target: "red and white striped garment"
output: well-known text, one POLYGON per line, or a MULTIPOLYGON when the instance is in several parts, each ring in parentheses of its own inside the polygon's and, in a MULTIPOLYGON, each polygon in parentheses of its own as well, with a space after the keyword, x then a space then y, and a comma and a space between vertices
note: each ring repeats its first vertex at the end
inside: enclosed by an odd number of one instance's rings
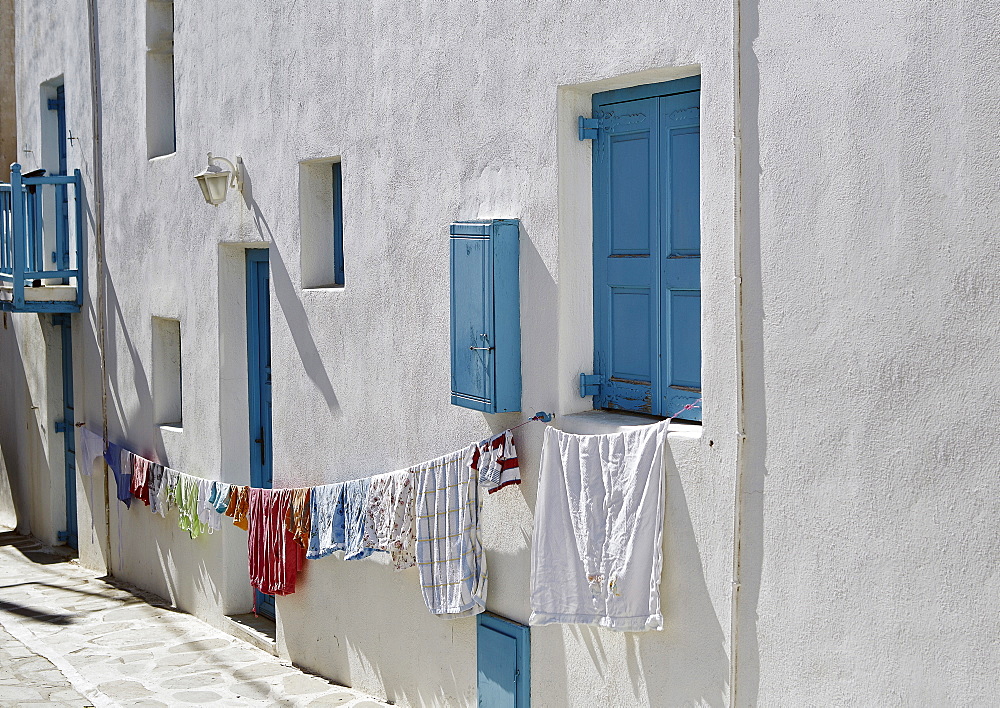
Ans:
POLYGON ((476 471, 480 486, 491 494, 508 485, 521 483, 521 479, 518 458, 511 431, 507 430, 478 444, 473 452, 471 467, 476 471))

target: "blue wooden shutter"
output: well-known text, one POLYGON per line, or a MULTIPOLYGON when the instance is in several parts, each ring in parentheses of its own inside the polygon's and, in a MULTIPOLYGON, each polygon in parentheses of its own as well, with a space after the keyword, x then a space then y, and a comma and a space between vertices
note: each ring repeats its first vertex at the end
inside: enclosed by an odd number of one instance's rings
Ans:
POLYGON ((451 239, 451 277, 452 395, 467 399, 471 407, 488 410, 492 402, 494 356, 491 349, 493 345, 492 256, 489 238, 475 235, 453 235, 451 239))
POLYGON ((451 292, 451 333, 452 403, 488 413, 519 411, 521 395, 519 277, 519 221, 511 219, 457 222, 450 226, 451 292))
MULTIPOLYGON (((601 382, 594 406, 667 416, 700 397, 700 318, 699 105, 698 77, 594 95, 594 114, 598 127, 593 156, 594 211, 595 371, 601 382)), ((689 411, 684 417, 700 420, 700 411, 689 411)))
POLYGON ((480 708, 528 708, 530 701, 530 636, 528 627, 488 614, 479 614, 477 618, 477 668, 478 704, 480 708))
POLYGON ((656 264, 659 260, 658 165, 659 155, 656 149, 658 128, 656 99, 646 99, 602 108, 595 112, 600 121, 599 136, 594 146, 595 352, 595 372, 602 376, 600 391, 594 402, 597 407, 653 413, 659 397, 657 372, 660 312, 659 287, 656 264))
MULTIPOLYGON (((701 397, 701 345, 700 334, 701 312, 700 273, 700 169, 699 150, 700 124, 699 91, 660 97, 660 160, 664 168, 665 180, 662 186, 663 232, 663 305, 665 326, 662 331, 661 415, 671 415, 701 397)), ((684 412, 681 417, 692 420, 701 420, 701 408, 684 412)))

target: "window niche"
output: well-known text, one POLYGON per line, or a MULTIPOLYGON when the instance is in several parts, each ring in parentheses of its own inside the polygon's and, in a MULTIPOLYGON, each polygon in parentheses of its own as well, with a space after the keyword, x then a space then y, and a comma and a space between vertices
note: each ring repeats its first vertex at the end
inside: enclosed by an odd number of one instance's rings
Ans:
POLYGON ((146 121, 147 155, 149 159, 174 153, 176 148, 174 70, 173 42, 174 38, 174 2, 161 0, 148 0, 146 4, 146 121))
POLYGON ((179 320, 159 317, 152 317, 152 397, 154 420, 155 425, 182 428, 182 377, 181 332, 179 320))
POLYGON ((342 164, 339 157, 299 163, 300 253, 301 287, 306 288, 334 288, 344 286, 343 209, 342 164))

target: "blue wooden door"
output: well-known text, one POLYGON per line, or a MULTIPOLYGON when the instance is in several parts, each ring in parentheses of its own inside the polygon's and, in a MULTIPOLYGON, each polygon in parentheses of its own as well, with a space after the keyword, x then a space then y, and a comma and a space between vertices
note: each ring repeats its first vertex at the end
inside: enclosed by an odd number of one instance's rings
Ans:
MULTIPOLYGON (((66 185, 55 185, 57 217, 56 221, 56 248, 53 257, 57 269, 66 269, 70 268, 68 242, 68 216, 69 210, 68 189, 66 185), (59 254, 57 262, 55 254, 59 254)), ((64 85, 56 87, 56 98, 48 100, 48 109, 56 112, 56 137, 58 153, 58 162, 57 175, 68 175, 66 113, 64 85)))
POLYGON ((59 536, 71 548, 78 549, 77 500, 75 442, 75 423, 72 342, 72 330, 70 314, 58 314, 53 316, 53 323, 60 327, 61 337, 63 416, 61 424, 55 427, 63 433, 64 443, 64 473, 66 530, 59 536))
MULTIPOLYGON (((599 126, 593 154, 594 211, 595 372, 601 379, 594 406, 667 416, 700 397, 700 224, 699 201, 699 84, 696 78, 594 95, 593 115, 599 126)), ((700 411, 691 411, 685 417, 700 419, 700 411)))
MULTIPOLYGON (((269 293, 269 266, 268 249, 248 249, 246 253, 247 275, 247 311, 250 455, 250 475, 251 487, 272 488, 272 458, 271 365, 269 293)), ((274 597, 255 591, 257 613, 274 619, 274 597)))

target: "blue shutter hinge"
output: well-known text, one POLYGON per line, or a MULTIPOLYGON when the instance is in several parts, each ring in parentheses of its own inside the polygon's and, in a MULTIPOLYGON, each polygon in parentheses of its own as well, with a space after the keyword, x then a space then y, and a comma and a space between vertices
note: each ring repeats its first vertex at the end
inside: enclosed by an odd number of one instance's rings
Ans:
POLYGON ((589 375, 581 373, 580 376, 580 396, 585 397, 589 395, 598 395, 600 390, 602 375, 593 374, 589 375))
POLYGON ((47 104, 48 110, 58 110, 64 106, 64 99, 48 99, 47 104))
POLYGON ((598 137, 599 120, 595 118, 586 118, 581 115, 578 119, 578 134, 579 140, 597 139, 598 137))
POLYGON ((59 421, 55 421, 54 427, 56 433, 64 433, 68 432, 68 427, 66 421, 62 420, 59 421))
POLYGON ((64 542, 68 541, 69 537, 68 531, 57 531, 57 541, 64 542))

